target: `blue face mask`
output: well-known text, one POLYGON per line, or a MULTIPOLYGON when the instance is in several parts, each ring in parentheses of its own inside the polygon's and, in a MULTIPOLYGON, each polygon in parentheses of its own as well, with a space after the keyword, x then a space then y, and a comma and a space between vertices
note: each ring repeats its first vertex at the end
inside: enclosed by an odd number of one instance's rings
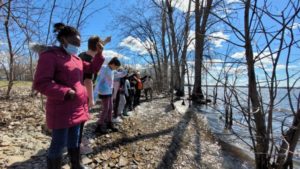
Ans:
POLYGON ((68 44, 66 48, 65 46, 64 48, 68 54, 72 55, 76 55, 78 53, 79 47, 76 46, 71 44, 68 44))

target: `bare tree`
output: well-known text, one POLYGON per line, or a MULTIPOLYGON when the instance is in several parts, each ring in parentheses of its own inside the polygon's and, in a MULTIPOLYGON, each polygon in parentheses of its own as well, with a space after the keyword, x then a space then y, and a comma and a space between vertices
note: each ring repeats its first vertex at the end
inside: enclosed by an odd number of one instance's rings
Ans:
POLYGON ((193 94, 193 100, 198 101, 196 100, 202 99, 204 98, 202 90, 202 81, 201 83, 202 77, 201 73, 202 75, 203 56, 204 54, 205 36, 207 28, 207 23, 212 6, 213 0, 201 1, 200 5, 200 0, 196 0, 195 3, 195 54, 195 74, 194 79, 193 94))
POLYGON ((180 80, 179 91, 179 95, 184 95, 185 77, 186 72, 187 67, 186 69, 187 60, 188 48, 190 44, 189 34, 190 32, 190 26, 191 10, 191 6, 192 2, 193 1, 189 0, 188 4, 188 8, 185 19, 185 25, 183 33, 183 39, 184 43, 182 48, 181 59, 181 71, 180 80))
MULTIPOLYGON (((174 59, 174 73, 175 77, 174 82, 175 80, 175 86, 174 86, 176 90, 178 90, 180 93, 183 93, 179 91, 180 89, 180 83, 181 79, 180 74, 180 69, 178 47, 178 43, 176 35, 174 19, 173 18, 174 7, 172 5, 172 0, 166 0, 167 13, 168 17, 171 41, 172 51, 174 59)), ((179 94, 181 95, 183 94, 179 94)))
POLYGON ((12 45, 11 40, 9 26, 11 18, 11 0, 8 0, 7 6, 6 9, 7 13, 6 14, 6 18, 4 24, 6 36, 8 45, 9 53, 9 73, 8 80, 9 78, 8 85, 8 86, 6 94, 6 98, 8 98, 10 97, 10 93, 12 88, 14 79, 13 80, 14 73, 13 75, 14 59, 14 54, 12 45))
MULTIPOLYGON (((293 108, 291 103, 290 107, 293 112, 293 122, 288 131, 282 130, 282 138, 276 137, 273 133, 276 127, 273 126, 274 116, 274 110, 278 93, 278 83, 283 80, 279 80, 277 75, 279 60, 285 58, 288 64, 290 61, 291 51, 295 50, 295 46, 299 41, 299 39, 294 39, 293 34, 293 27, 295 20, 299 14, 299 2, 290 0, 282 7, 283 11, 279 15, 271 12, 266 2, 259 4, 257 0, 247 0, 239 2, 243 8, 243 16, 242 21, 244 30, 240 30, 239 25, 233 23, 228 14, 223 17, 214 13, 211 14, 218 18, 229 27, 229 28, 237 38, 239 42, 228 41, 228 43, 240 48, 244 48, 245 52, 245 61, 247 65, 247 73, 248 91, 245 95, 248 99, 241 102, 243 99, 236 89, 231 90, 238 106, 237 109, 243 113, 247 125, 255 156, 256 168, 293 168, 292 163, 293 154, 299 138, 298 124, 298 110, 293 108), (265 81, 261 81, 258 77, 258 66, 264 73, 265 81), (269 59, 271 63, 271 69, 268 71, 263 59, 269 59), (268 88, 268 98, 263 92, 262 83, 268 88), (268 30, 270 21, 276 29, 268 30), (278 139, 282 139, 281 146, 278 145, 278 139), (286 35, 288 29, 290 32, 290 37, 286 35), (266 18, 270 19, 268 23, 264 22, 266 18), (260 36, 264 38, 259 39, 260 36)), ((287 99, 291 89, 299 79, 294 80, 292 87, 289 87, 291 82, 288 81, 294 76, 288 74, 288 69, 285 81, 287 81, 287 96, 280 100, 287 99)), ((282 122, 282 127, 287 127, 284 120, 291 117, 287 115, 282 122)), ((288 101, 291 102, 291 97, 288 101)))

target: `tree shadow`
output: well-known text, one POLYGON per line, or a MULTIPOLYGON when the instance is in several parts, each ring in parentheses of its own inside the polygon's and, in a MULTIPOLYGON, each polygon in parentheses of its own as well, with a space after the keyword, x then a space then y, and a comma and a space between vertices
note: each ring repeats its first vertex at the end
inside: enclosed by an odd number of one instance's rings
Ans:
POLYGON ((18 169, 41 168, 47 168, 46 165, 46 150, 44 149, 40 149, 37 154, 31 156, 28 160, 20 162, 16 162, 7 167, 7 169, 18 169))
MULTIPOLYGON (((118 146, 123 146, 131 143, 143 140, 154 138, 171 133, 174 129, 174 127, 172 127, 156 132, 142 135, 138 135, 133 137, 124 137, 115 141, 114 142, 99 146, 91 153, 93 154, 97 154, 107 150, 111 150, 120 147, 118 146)), ((45 152, 44 148, 35 155, 31 156, 31 158, 25 161, 21 162, 17 162, 9 166, 8 165, 8 169, 25 169, 34 168, 38 169, 42 168, 46 168, 46 153, 43 153, 43 155, 39 155, 42 151, 45 152)), ((64 156, 63 165, 67 164, 68 158, 67 156, 64 156)), ((90 123, 85 127, 92 127, 88 125, 94 125, 90 123)), ((97 137, 97 134, 92 136, 97 137)))
POLYGON ((165 113, 168 113, 174 110, 174 105, 173 105, 169 104, 171 105, 166 106, 164 110, 165 113))
MULTIPOLYGON (((128 137, 124 134, 123 133, 123 137, 117 140, 107 144, 99 146, 96 150, 94 150, 93 154, 97 154, 107 150, 110 149, 110 150, 113 149, 117 148, 120 146, 124 146, 131 143, 139 141, 144 140, 155 138, 171 133, 174 129, 174 127, 169 127, 171 128, 167 128, 167 129, 152 133, 140 135, 139 133, 137 136, 132 137, 128 137)), ((92 137, 88 137, 88 139, 91 139, 101 137, 101 136, 93 134, 92 137)), ((95 126, 95 124, 90 123, 85 127, 90 127, 95 126)))
POLYGON ((192 111, 188 110, 187 110, 180 122, 179 122, 174 130, 172 140, 167 150, 157 168, 158 169, 171 169, 173 164, 177 158, 178 157, 178 153, 181 149, 182 147, 182 143, 184 135, 185 132, 192 117, 193 113, 192 111))
MULTIPOLYGON (((201 153, 201 136, 199 131, 201 130, 199 126, 200 126, 197 120, 196 121, 196 117, 194 117, 193 120, 195 124, 195 129, 196 133, 195 138, 195 144, 196 148, 195 149, 196 153, 194 157, 195 163, 196 161, 197 168, 201 168, 201 162, 202 158, 201 153)), ((196 116, 195 113, 194 116, 196 116)))

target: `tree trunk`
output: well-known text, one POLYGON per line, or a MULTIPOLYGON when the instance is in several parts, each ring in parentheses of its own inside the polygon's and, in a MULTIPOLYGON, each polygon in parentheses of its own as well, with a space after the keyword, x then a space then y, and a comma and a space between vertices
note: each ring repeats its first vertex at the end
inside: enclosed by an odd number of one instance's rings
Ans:
POLYGON ((204 99, 203 93, 202 90, 202 85, 201 81, 202 77, 201 75, 202 73, 203 57, 205 41, 205 37, 207 21, 209 16, 213 0, 207 0, 207 3, 205 8, 203 5, 203 1, 200 9, 200 0, 196 0, 195 3, 195 31, 196 33, 195 38, 196 36, 195 43, 196 43, 195 50, 195 71, 193 93, 192 97, 195 101, 199 99, 204 99), (203 19, 202 16, 202 12, 203 14, 203 19), (202 22, 201 24, 201 20, 202 18, 202 22))
POLYGON ((285 168, 283 169, 287 168, 293 164, 292 160, 293 158, 293 153, 295 150, 297 144, 300 137, 300 129, 299 131, 300 125, 300 109, 298 109, 298 110, 295 117, 293 121, 293 124, 284 136, 284 139, 286 140, 283 140, 278 154, 279 154, 278 158, 277 159, 277 166, 276 168, 278 169, 285 168), (287 159, 286 158, 286 153, 288 154, 287 159))
POLYGON ((161 34, 162 41, 163 57, 163 90, 167 90, 169 89, 168 72, 169 71, 168 66, 168 59, 166 43, 165 39, 166 37, 166 28, 167 30, 166 23, 166 9, 164 4, 163 3, 162 12, 162 25, 161 29, 162 35, 161 34))
POLYGON ((180 86, 180 78, 181 80, 180 73, 179 58, 177 42, 176 37, 175 26, 173 18, 173 6, 172 8, 170 0, 167 0, 166 3, 168 15, 169 23, 170 32, 171 36, 172 48, 174 59, 174 74, 175 72, 174 80, 175 84, 174 85, 175 90, 179 90, 180 86))
POLYGON ((10 97, 10 93, 13 85, 14 75, 14 55, 11 42, 9 28, 9 23, 11 12, 11 0, 8 1, 7 14, 6 19, 4 24, 5 28, 6 36, 8 44, 9 50, 9 58, 10 56, 9 63, 9 79, 8 86, 6 94, 6 98, 9 99, 10 97))
POLYGON ((184 38, 184 42, 182 54, 181 67, 181 76, 179 90, 178 92, 179 96, 184 96, 185 77, 186 71, 186 64, 187 53, 189 36, 190 24, 190 14, 191 4, 191 0, 189 0, 188 11, 186 15, 185 21, 184 38))
POLYGON ((245 31, 245 45, 246 57, 248 73, 248 91, 252 106, 252 111, 255 112, 254 115, 254 119, 256 126, 256 144, 255 157, 256 167, 257 169, 266 168, 268 167, 268 161, 267 157, 268 149, 268 140, 266 139, 267 135, 266 130, 265 117, 260 103, 259 96, 256 84, 256 79, 254 63, 255 63, 253 55, 253 51, 251 41, 250 29, 249 20, 249 13, 251 2, 251 0, 247 0, 245 3, 244 27, 245 31))

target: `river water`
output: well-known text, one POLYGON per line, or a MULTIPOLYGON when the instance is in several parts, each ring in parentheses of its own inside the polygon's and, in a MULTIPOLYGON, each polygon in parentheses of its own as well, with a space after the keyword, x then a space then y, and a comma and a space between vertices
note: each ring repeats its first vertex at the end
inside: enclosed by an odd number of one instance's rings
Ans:
MULTIPOLYGON (((248 128, 246 126, 246 122, 243 114, 234 97, 235 96, 231 96, 232 104, 238 108, 233 110, 233 122, 232 131, 224 130, 225 123, 224 92, 224 87, 218 87, 218 99, 217 104, 213 105, 213 104, 202 106, 198 106, 197 108, 200 113, 204 114, 207 119, 208 126, 213 133, 223 141, 238 148, 242 151, 248 155, 253 158, 253 153, 250 149, 250 145, 252 145, 248 128)), ((276 95, 275 104, 273 111, 273 130, 275 141, 277 146, 280 146, 281 142, 281 130, 287 130, 288 126, 291 126, 293 119, 293 115, 292 106, 296 112, 300 92, 300 88, 291 90, 291 104, 287 95, 287 89, 283 88, 279 88, 276 95), (282 128, 282 123, 284 125, 282 128)), ((247 107, 247 88, 241 87, 236 88, 242 106, 247 107)), ((269 99, 269 93, 267 88, 262 88, 260 92, 262 97, 263 105, 265 112, 269 109, 268 105, 269 99)), ((294 162, 297 167, 300 166, 300 144, 299 142, 294 155, 294 162)), ((213 87, 203 87, 206 96, 211 99, 213 98, 213 87)))

